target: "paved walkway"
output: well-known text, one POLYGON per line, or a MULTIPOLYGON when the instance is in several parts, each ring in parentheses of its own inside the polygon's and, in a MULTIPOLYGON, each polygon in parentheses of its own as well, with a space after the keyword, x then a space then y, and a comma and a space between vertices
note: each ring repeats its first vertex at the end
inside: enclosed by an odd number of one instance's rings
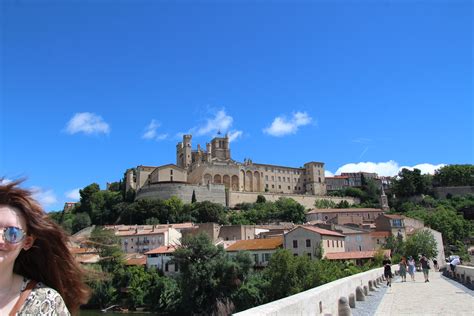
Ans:
POLYGON ((399 277, 386 292, 375 313, 376 316, 399 315, 427 316, 438 315, 443 315, 470 316, 474 315, 474 291, 470 290, 462 285, 446 278, 442 277, 440 273, 430 270, 430 283, 424 283, 423 273, 416 272, 415 282, 411 281, 409 275, 407 275, 407 282, 402 283, 399 277))

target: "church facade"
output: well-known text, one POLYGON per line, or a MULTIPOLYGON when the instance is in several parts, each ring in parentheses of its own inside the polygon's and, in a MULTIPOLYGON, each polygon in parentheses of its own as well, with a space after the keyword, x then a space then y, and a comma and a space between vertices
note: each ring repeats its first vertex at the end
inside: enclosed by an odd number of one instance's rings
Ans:
POLYGON ((183 135, 183 141, 178 143, 176 147, 176 164, 170 164, 162 166, 138 166, 133 169, 129 169, 126 174, 126 189, 134 188, 137 192, 144 187, 158 183, 183 183, 199 185, 224 185, 227 191, 254 192, 264 192, 289 194, 326 195, 326 190, 324 171, 324 162, 308 162, 301 168, 255 163, 248 159, 242 163, 235 161, 231 158, 230 144, 228 135, 221 137, 215 137, 211 142, 206 144, 205 150, 198 145, 196 150, 192 148, 192 135, 183 135))

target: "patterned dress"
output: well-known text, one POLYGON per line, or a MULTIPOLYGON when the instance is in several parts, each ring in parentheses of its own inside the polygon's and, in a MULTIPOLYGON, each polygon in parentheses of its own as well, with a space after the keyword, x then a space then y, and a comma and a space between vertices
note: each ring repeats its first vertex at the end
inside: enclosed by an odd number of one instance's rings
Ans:
MULTIPOLYGON (((21 308, 17 315, 36 315, 46 315, 71 316, 66 306, 64 301, 59 293, 55 290, 46 286, 39 282, 32 290, 28 297, 21 308)), ((24 279, 22 289, 23 290, 25 289, 29 281, 28 279, 24 279)))

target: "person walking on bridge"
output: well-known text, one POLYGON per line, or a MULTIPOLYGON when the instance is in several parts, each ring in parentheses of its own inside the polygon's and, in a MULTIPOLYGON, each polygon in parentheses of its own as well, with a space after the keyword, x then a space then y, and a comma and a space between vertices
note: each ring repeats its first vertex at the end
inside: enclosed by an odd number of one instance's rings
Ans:
POLYGON ((390 286, 391 288, 391 281, 393 276, 391 270, 391 261, 389 257, 387 256, 385 256, 385 258, 382 263, 383 263, 384 269, 384 275, 387 280, 387 286, 390 286))
POLYGON ((427 282, 429 282, 429 272, 430 266, 427 257, 423 253, 421 260, 420 258, 420 262, 422 269, 425 280, 425 284, 427 282))
POLYGON ((399 264, 399 271, 402 281, 402 282, 406 282, 407 264, 406 258, 403 255, 399 264))
POLYGON ((415 261, 413 257, 409 256, 407 264, 408 266, 408 272, 410 275, 413 282, 415 281, 415 272, 416 270, 415 261))

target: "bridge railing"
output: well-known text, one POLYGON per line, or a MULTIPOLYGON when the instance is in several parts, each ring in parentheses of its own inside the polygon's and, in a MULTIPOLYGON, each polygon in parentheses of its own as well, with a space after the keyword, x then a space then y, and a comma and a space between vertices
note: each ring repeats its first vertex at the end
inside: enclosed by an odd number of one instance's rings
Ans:
MULTIPOLYGON (((360 273, 337 280, 314 288, 294 295, 259 306, 234 314, 236 316, 261 316, 266 315, 270 316, 305 315, 344 315, 344 308, 349 308, 348 304, 355 303, 355 300, 365 300, 365 296, 372 290, 381 285, 383 281, 383 268, 377 268, 372 270, 360 273), (347 305, 345 307, 340 305, 347 305)), ((398 265, 392 265, 392 272, 398 272, 398 265)))
POLYGON ((447 276, 450 277, 463 284, 467 287, 472 290, 474 290, 474 266, 457 265, 454 271, 454 275, 452 272, 449 265, 448 264, 446 272, 445 270, 447 276))

